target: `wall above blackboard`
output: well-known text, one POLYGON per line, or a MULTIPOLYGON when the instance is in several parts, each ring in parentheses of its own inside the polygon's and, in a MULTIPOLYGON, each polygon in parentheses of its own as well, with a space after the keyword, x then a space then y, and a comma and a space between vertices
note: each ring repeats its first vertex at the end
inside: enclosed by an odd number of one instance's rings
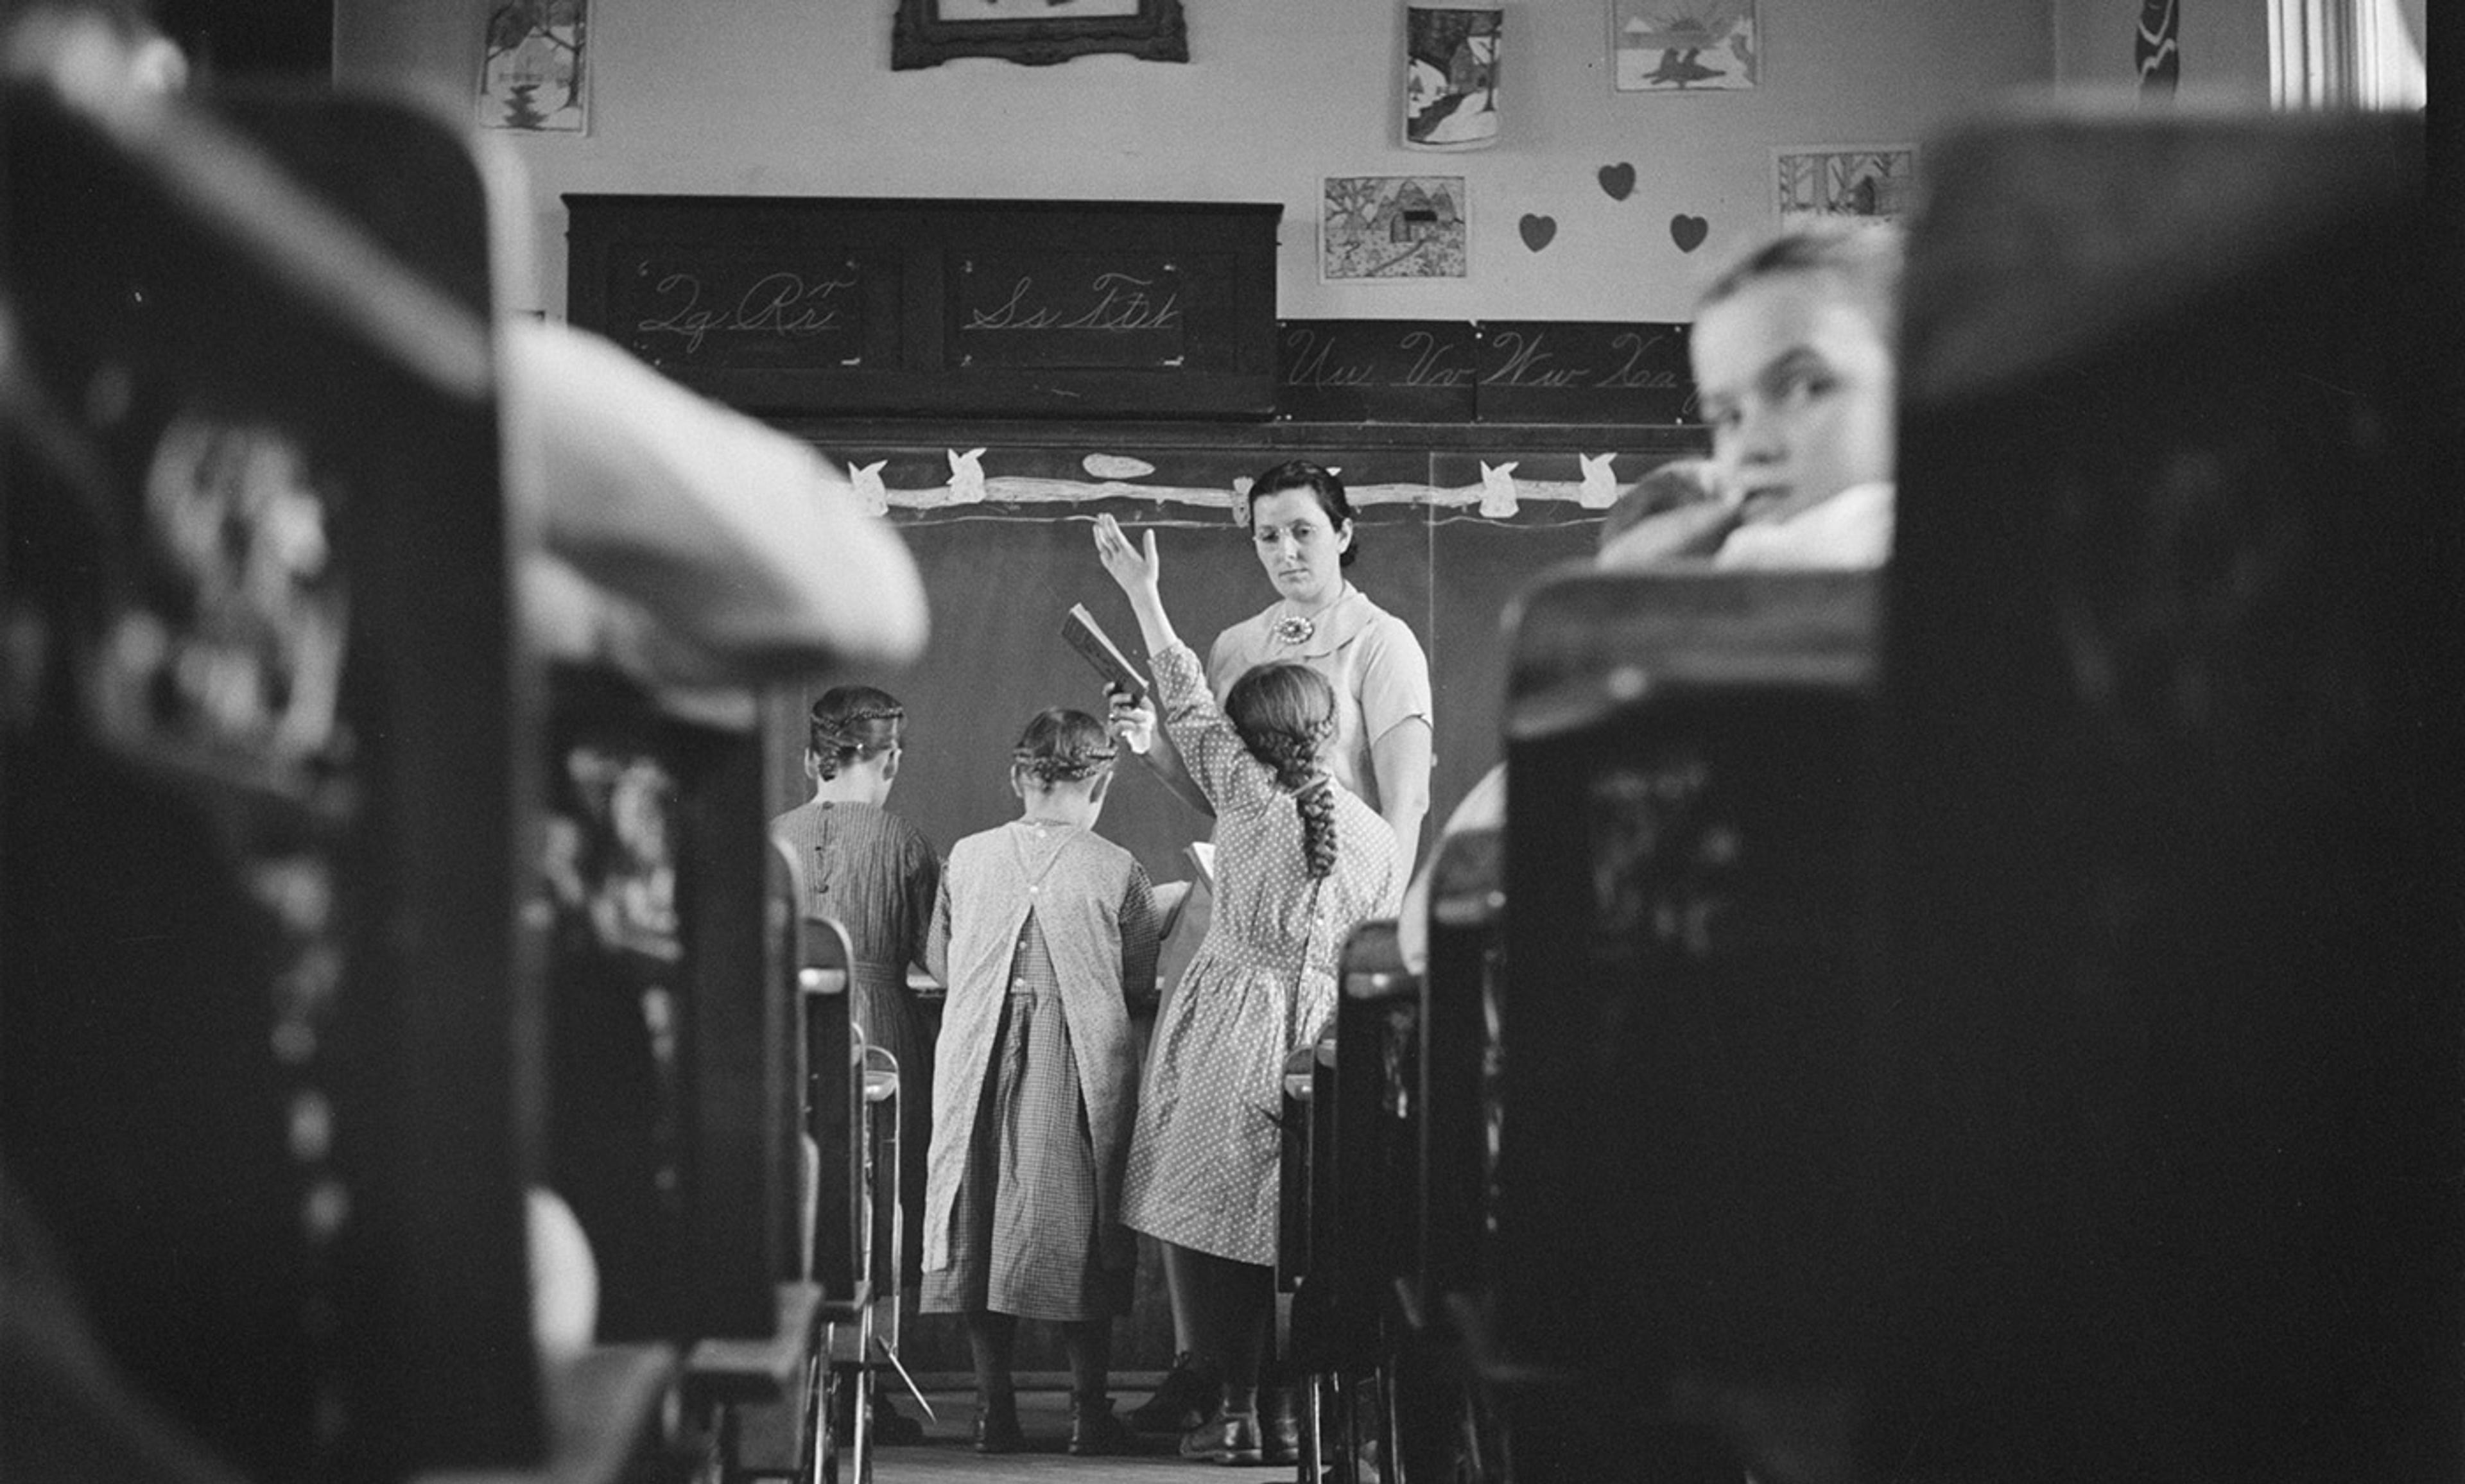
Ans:
POLYGON ((748 411, 788 414, 1265 418, 1275 411, 1275 269, 1279 205, 568 194, 568 319, 616 341, 678 381, 748 411))

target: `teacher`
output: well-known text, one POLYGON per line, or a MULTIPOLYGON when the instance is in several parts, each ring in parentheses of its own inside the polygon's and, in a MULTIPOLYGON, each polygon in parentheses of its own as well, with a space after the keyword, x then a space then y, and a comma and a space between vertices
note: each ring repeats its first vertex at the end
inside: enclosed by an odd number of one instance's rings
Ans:
MULTIPOLYGON (((1297 660, 1325 675, 1336 691, 1338 733, 1326 764, 1336 780, 1377 811, 1394 832, 1404 873, 1410 875, 1429 801, 1432 752, 1432 690, 1426 654, 1407 623, 1375 603, 1344 575, 1359 557, 1361 540, 1344 483, 1334 472, 1304 459, 1272 467, 1254 481, 1247 496, 1252 546, 1278 597, 1267 609, 1219 632, 1210 648, 1205 673, 1219 704, 1241 675, 1262 663, 1297 660)), ((1153 725, 1153 711, 1115 701, 1115 719, 1133 745, 1174 792, 1210 818, 1214 811, 1178 756, 1167 732, 1153 725)))
MULTIPOLYGON (((1336 782, 1366 804, 1394 831, 1400 879, 1410 879, 1429 799, 1432 748, 1432 690, 1426 654, 1409 626, 1347 581, 1344 573, 1360 556, 1359 531, 1344 485, 1336 473, 1304 459, 1271 467, 1253 481, 1246 498, 1253 548, 1277 596, 1274 604, 1219 633, 1209 649, 1205 678, 1220 706, 1242 675, 1262 664, 1295 660, 1325 676, 1334 691, 1336 733, 1320 761, 1336 782)), ((1165 1243, 1164 1257, 1178 1356, 1154 1396, 1128 1414, 1133 1427, 1143 1432, 1187 1432, 1207 1421, 1217 1406, 1221 1376, 1196 1353, 1195 1281, 1182 1253, 1165 1243)), ((1133 705, 1117 692, 1111 699, 1114 729, 1176 794, 1210 818, 1215 811, 1148 707, 1133 705)), ((1289 1462, 1290 1397, 1277 1396, 1265 1443, 1269 1462, 1289 1462)))

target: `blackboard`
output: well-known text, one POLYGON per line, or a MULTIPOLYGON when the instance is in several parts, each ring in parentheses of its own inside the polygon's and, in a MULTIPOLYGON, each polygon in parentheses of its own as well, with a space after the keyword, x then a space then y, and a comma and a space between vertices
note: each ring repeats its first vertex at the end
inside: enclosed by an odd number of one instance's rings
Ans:
MULTIPOLYGON (((1070 605, 1084 602, 1137 662, 1145 660, 1127 604, 1093 559, 1091 521, 1109 512, 1135 530, 1159 521, 1166 602, 1183 637, 1202 653, 1220 630, 1275 601, 1242 530, 1223 512, 1126 501, 1086 501, 1064 510, 992 506, 921 514, 899 526, 923 573, 935 625, 923 660, 901 676, 821 676, 773 708, 784 762, 772 784, 782 807, 807 796, 794 762, 804 705, 833 679, 865 678, 881 684, 907 704, 912 740, 889 807, 916 822, 939 849, 1015 816, 1018 805, 1008 789, 1008 751, 1034 710, 1058 703, 1101 712, 1100 686, 1058 631, 1070 605)), ((1598 517, 1573 508, 1542 509, 1502 523, 1420 506, 1382 506, 1361 512, 1363 556, 1348 577, 1375 601, 1410 624, 1431 656, 1436 716, 1431 828, 1496 759, 1503 667, 1499 622, 1512 594, 1544 570, 1589 555, 1598 517)), ((1182 847, 1208 834, 1208 823, 1134 764, 1124 767, 1099 829, 1133 851, 1158 881, 1187 877, 1182 847)), ((1366 456, 1320 451, 1337 464, 1366 456)))
POLYGON ((1287 320, 1278 324, 1277 414, 1299 420, 1469 422, 1475 417, 1478 349, 1477 326, 1466 321, 1337 320, 1287 320))
POLYGON ((1274 411, 1276 204, 961 201, 568 193, 568 319, 605 334, 689 387, 748 410, 815 414, 1264 417, 1274 411))

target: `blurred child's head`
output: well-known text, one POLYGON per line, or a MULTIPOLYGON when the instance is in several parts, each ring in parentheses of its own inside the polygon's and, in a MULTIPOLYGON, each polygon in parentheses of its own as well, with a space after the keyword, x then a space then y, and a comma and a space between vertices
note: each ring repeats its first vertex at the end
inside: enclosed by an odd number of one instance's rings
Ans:
POLYGON ((1107 792, 1118 749, 1105 724, 1082 711, 1052 707, 1036 714, 1026 725, 1012 750, 1012 790, 1032 804, 1040 796, 1059 795, 1084 800, 1089 807, 1099 808, 1107 792))
POLYGON ((1699 299, 1690 351, 1702 416, 1712 430, 1717 473, 1748 521, 1786 520, 1849 488, 1893 479, 1895 467, 1896 361, 1902 241, 1897 228, 1874 223, 1823 222, 1763 240, 1723 267, 1699 299))
POLYGON ((829 689, 811 706, 806 764, 808 774, 818 781, 832 780, 852 767, 877 766, 886 781, 896 774, 904 733, 904 708, 890 694, 871 686, 848 685, 829 689))

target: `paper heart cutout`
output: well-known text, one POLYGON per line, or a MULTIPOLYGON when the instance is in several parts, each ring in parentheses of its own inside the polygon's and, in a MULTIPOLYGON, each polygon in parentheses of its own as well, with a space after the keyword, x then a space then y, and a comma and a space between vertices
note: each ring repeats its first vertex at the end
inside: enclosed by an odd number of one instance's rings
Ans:
POLYGON ((1605 192, 1613 200, 1624 200, 1632 193, 1636 181, 1635 168, 1630 162, 1601 166, 1597 173, 1599 182, 1605 192))
POLYGON ((1691 253, 1702 244, 1708 234, 1708 224, 1703 218, 1680 213, 1672 217, 1670 224, 1670 233, 1673 240, 1682 253, 1691 253))
POLYGON ((1557 228, 1554 218, 1546 215, 1527 213, 1521 218, 1519 229, 1523 241, 1531 251, 1538 252, 1546 247, 1554 237, 1557 228))

